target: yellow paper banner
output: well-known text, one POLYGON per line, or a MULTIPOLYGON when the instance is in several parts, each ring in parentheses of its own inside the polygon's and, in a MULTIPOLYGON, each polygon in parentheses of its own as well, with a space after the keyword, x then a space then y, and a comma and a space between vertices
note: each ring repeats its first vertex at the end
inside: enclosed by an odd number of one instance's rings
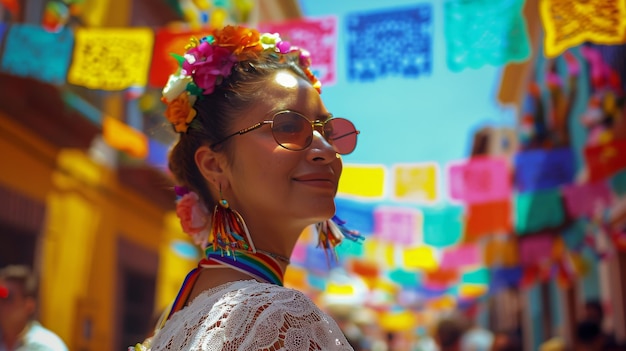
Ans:
POLYGON ((145 86, 146 84, 153 46, 154 35, 150 29, 144 28, 112 29, 106 28, 76 28, 73 60, 68 73, 68 83, 83 86, 91 89, 112 90, 122 90, 134 86, 145 86))
POLYGON ((403 264, 406 269, 416 269, 428 271, 434 271, 438 266, 438 262, 435 256, 435 253, 433 248, 429 246, 419 246, 421 247, 410 248, 403 251, 403 264))
POLYGON ((395 250, 394 246, 388 243, 382 241, 372 237, 363 242, 364 250, 364 257, 370 261, 373 261, 381 265, 386 268, 390 268, 396 266, 395 261, 395 250))
POLYGON ((588 41, 598 44, 612 45, 626 42, 626 0, 606 0, 592 1, 570 0, 540 0, 540 15, 545 30, 544 49, 546 57, 556 57, 567 49, 588 41))
POLYGON ((399 312, 383 312, 380 317, 379 321, 380 325, 383 330, 392 331, 407 331, 411 330, 416 327, 417 321, 417 317, 414 311, 401 311, 399 312))
POLYGON ((382 198, 384 194, 385 171, 385 167, 381 165, 347 165, 344 166, 338 189, 338 194, 342 195, 355 196, 370 198, 382 198))
POLYGON ((416 164, 398 165, 394 166, 394 172, 395 184, 394 195, 397 200, 405 201, 428 202, 433 202, 437 200, 437 189, 438 165, 433 163, 424 163, 422 164, 416 164))
POLYGON ((461 284, 459 287, 459 297, 464 298, 470 298, 474 299, 479 297, 487 293, 488 289, 487 285, 471 284, 461 284))

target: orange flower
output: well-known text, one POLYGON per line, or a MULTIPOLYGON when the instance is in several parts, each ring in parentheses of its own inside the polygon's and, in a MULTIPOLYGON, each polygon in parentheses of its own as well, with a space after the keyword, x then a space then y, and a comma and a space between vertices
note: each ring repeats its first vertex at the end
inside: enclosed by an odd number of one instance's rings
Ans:
POLYGON ((214 32, 215 41, 218 46, 226 48, 239 58, 237 60, 243 60, 254 57, 263 50, 260 40, 260 34, 258 31, 240 26, 227 26, 222 29, 219 29, 214 32))
POLYGON ((187 92, 183 92, 179 96, 169 103, 166 109, 165 114, 166 118, 172 123, 177 133, 178 132, 187 132, 188 126, 196 116, 196 111, 191 107, 191 103, 187 92))

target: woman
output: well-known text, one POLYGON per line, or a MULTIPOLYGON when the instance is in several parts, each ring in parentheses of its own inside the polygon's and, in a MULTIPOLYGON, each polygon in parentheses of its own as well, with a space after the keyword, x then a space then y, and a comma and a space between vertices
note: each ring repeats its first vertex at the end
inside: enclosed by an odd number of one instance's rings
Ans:
POLYGON ((333 217, 335 210, 334 198, 342 168, 341 154, 353 152, 358 132, 350 121, 330 115, 320 97, 320 84, 310 71, 308 53, 281 40, 277 34, 260 34, 250 28, 227 26, 200 40, 192 40, 184 56, 177 56, 182 68, 170 78, 162 99, 168 104, 166 115, 181 137, 170 153, 170 168, 177 181, 177 212, 185 232, 204 248, 206 256, 188 276, 165 322, 147 347, 156 350, 352 350, 336 323, 300 292, 282 287, 283 275, 299 235, 308 226, 315 223, 320 232, 319 242, 322 249, 330 250, 345 237, 355 240, 361 239, 356 232, 348 231, 333 217))

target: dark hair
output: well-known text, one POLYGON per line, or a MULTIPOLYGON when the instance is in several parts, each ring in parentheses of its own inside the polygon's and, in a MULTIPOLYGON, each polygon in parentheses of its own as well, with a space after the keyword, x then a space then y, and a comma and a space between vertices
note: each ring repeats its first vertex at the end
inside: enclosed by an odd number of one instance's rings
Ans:
POLYGON ((29 267, 24 265, 10 265, 0 269, 0 280, 2 280, 14 282, 20 285, 22 291, 21 292, 23 296, 28 297, 36 298, 38 288, 37 283, 37 279, 35 275, 29 267))
MULTIPOLYGON (((280 70, 289 70, 308 81, 307 75, 299 65, 299 56, 295 54, 280 54, 269 52, 262 52, 257 59, 238 62, 234 65, 229 76, 217 85, 212 93, 198 98, 194 105, 197 115, 190 125, 186 133, 181 133, 179 140, 170 152, 169 159, 169 168, 178 183, 197 193, 209 208, 213 207, 216 201, 211 196, 204 178, 199 171, 195 162, 194 157, 196 150, 203 145, 213 145, 223 140, 229 134, 229 127, 238 114, 250 107, 259 97, 263 85, 271 74, 280 70)), ((223 149, 232 161, 233 156, 227 142, 217 145, 215 149, 223 149)))
POLYGON ((584 306, 585 308, 585 318, 587 318, 594 317, 589 315, 589 312, 595 313, 599 323, 601 323, 604 317, 604 310, 602 304, 599 300, 595 299, 591 299, 586 301, 584 306))
POLYGON ((590 344, 596 340, 601 336, 602 332, 599 324, 593 321, 580 321, 576 326, 575 334, 577 342, 586 344, 590 344))

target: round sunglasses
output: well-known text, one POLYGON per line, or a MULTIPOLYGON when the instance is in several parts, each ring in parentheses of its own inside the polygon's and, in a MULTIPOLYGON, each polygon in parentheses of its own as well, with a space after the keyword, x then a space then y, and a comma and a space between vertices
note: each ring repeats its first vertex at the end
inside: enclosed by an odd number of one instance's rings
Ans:
POLYGON ((313 132, 316 130, 332 145, 337 153, 344 155, 351 153, 356 148, 357 136, 361 131, 356 130, 354 124, 345 118, 334 117, 324 121, 320 120, 316 120, 312 121, 301 114, 290 110, 285 110, 277 112, 273 115, 271 120, 265 120, 231 134, 211 146, 215 146, 224 142, 235 135, 241 135, 262 127, 263 125, 270 124, 273 136, 278 145, 286 149, 294 151, 300 151, 305 149, 311 145, 313 137, 313 132))

